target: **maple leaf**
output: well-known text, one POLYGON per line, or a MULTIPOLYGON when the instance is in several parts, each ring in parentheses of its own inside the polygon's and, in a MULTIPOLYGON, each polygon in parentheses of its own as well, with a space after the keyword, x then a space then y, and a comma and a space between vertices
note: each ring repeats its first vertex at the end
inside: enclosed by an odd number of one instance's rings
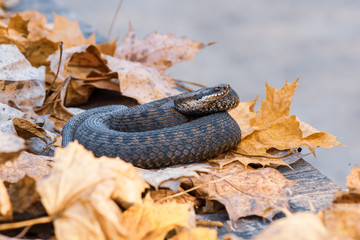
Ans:
POLYGON ((271 211, 264 212, 266 208, 275 206, 288 208, 287 189, 298 181, 288 180, 281 175, 283 174, 272 168, 268 168, 255 170, 250 168, 245 169, 243 165, 238 163, 233 163, 227 165, 221 169, 214 167, 210 173, 199 173, 201 178, 191 178, 191 184, 186 180, 182 180, 183 184, 190 184, 189 188, 193 187, 192 184, 200 188, 195 190, 201 197, 212 200, 216 200, 224 205, 229 215, 230 220, 234 222, 239 218, 252 215, 257 215, 270 219, 280 210, 275 208, 271 211), (215 180, 218 182, 210 183, 215 180))
POLYGON ((146 37, 145 37, 144 41, 140 41, 136 36, 132 26, 130 24, 128 32, 122 42, 117 48, 115 52, 115 57, 132 61, 139 62, 147 66, 156 68, 160 70, 164 70, 179 62, 194 59, 194 56, 205 46, 202 42, 193 41, 186 37, 177 38, 172 34, 161 34, 154 32, 146 37))
POLYGON ((62 41, 64 44, 64 48, 70 48, 76 46, 90 44, 95 44, 95 34, 93 34, 87 39, 85 39, 82 33, 77 20, 73 21, 74 22, 70 21, 65 17, 60 16, 53 12, 54 16, 54 23, 53 29, 49 31, 49 34, 47 34, 47 38, 52 41, 54 42, 58 42, 62 41))

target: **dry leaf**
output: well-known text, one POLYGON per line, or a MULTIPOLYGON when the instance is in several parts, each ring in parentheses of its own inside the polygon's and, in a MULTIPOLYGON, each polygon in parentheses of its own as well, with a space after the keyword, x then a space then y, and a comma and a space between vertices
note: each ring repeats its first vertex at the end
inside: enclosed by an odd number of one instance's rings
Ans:
POLYGON ((275 221, 253 238, 255 240, 261 240, 265 239, 270 240, 286 240, 290 239, 295 240, 328 240, 332 239, 330 234, 329 234, 319 218, 315 215, 311 213, 307 212, 299 212, 285 218, 281 219, 275 221))
POLYGON ((198 172, 212 172, 207 168, 210 167, 208 164, 188 164, 190 165, 182 166, 169 167, 162 169, 137 169, 141 174, 142 178, 149 184, 156 189, 160 187, 167 187, 175 192, 176 192, 180 184, 180 177, 199 177, 198 172), (167 183, 170 181, 172 184, 169 186, 167 183))
POLYGON ((146 37, 145 37, 144 41, 140 41, 136 36, 134 30, 130 24, 128 32, 122 42, 117 48, 115 53, 115 57, 128 60, 128 61, 139 62, 146 66, 153 67, 160 70, 164 70, 179 62, 194 59, 194 56, 205 46, 202 42, 193 41, 186 37, 177 38, 172 34, 161 34, 154 32, 146 37))
POLYGON ((175 85, 172 80, 170 76, 166 73, 150 67, 147 67, 139 63, 119 59, 109 56, 103 56, 108 62, 108 66, 112 71, 117 72, 119 77, 120 83, 120 88, 123 95, 134 98, 141 104, 143 104, 155 100, 179 94, 180 90, 174 89, 175 85))
POLYGON ((180 233, 169 239, 170 240, 185 240, 189 239, 194 240, 205 240, 203 239, 210 240, 216 240, 217 238, 217 233, 216 229, 212 229, 200 227, 195 228, 190 230, 184 230, 180 232, 180 233))
POLYGON ((350 173, 347 177, 346 180, 346 184, 349 189, 349 191, 356 191, 360 192, 360 167, 357 165, 355 165, 353 169, 352 169, 350 173))
POLYGON ((27 38, 28 40, 33 41, 37 41, 43 38, 45 38, 48 33, 49 29, 47 26, 47 20, 45 15, 40 12, 32 10, 28 10, 20 13, 19 14, 24 22, 27 22, 27 26, 26 30, 28 31, 27 38))
POLYGON ((21 118, 25 118, 25 113, 22 112, 17 109, 13 108, 6 104, 4 104, 0 102, 0 132, 9 133, 16 133, 12 121, 12 119, 16 117, 21 118))
POLYGON ((154 239, 164 239, 168 232, 173 229, 179 227, 191 229, 195 227, 195 215, 190 204, 180 204, 175 202, 163 203, 165 204, 154 203, 150 196, 144 199, 143 204, 137 204, 131 207, 124 212, 121 217, 121 225, 129 231, 128 239, 138 240, 136 239, 145 239, 149 240, 154 239))
POLYGON ((7 162, 6 164, 0 165, 0 176, 1 180, 13 183, 17 182, 26 175, 36 180, 38 180, 47 175, 50 174, 53 161, 52 157, 42 156, 31 154, 26 152, 22 152, 18 158, 12 162, 7 162))
POLYGON ((0 92, 0 102, 11 105, 15 105, 24 110, 28 111, 34 108, 42 105, 45 95, 45 67, 34 68, 31 65, 20 52, 15 45, 0 44, 0 51, 2 54, 2 58, 0 64, 0 88, 2 89, 0 92))
POLYGON ((336 239, 360 239, 360 224, 359 226, 360 218, 360 204, 349 204, 344 203, 340 204, 334 204, 322 210, 320 216, 328 232, 338 237, 336 239))
POLYGON ((173 196, 176 194, 178 194, 174 191, 167 189, 151 190, 150 193, 151 198, 156 202, 160 202, 161 203, 165 202, 174 201, 178 203, 185 203, 190 204, 195 207, 199 205, 197 201, 196 197, 193 196, 185 192, 182 191, 184 190, 180 188, 176 190, 178 190, 182 193, 181 194, 177 196, 173 196))
MULTIPOLYGON (((268 207, 279 207, 288 208, 288 197, 290 187, 298 181, 290 180, 283 177, 281 173, 272 168, 267 168, 254 170, 249 168, 247 169, 241 164, 237 163, 233 163, 227 165, 221 169, 214 167, 212 173, 200 173, 200 178, 191 178, 191 184, 201 187, 195 191, 202 197, 212 200, 216 200, 224 205, 229 215, 230 220, 234 222, 239 218, 253 215, 262 216, 270 220, 275 214, 279 212, 278 208, 265 212, 268 207)), ((188 185, 189 182, 182 181, 188 185)), ((190 183, 189 188, 193 187, 190 183)))
MULTIPOLYGON (((3 164, 8 161, 12 161, 18 158, 22 151, 24 151, 26 147, 25 145, 25 141, 21 138, 14 135, 0 132, 0 143, 1 141, 0 148, 0 164, 3 164)), ((2 166, 4 165, 0 165, 0 167, 2 166)))
POLYGON ((9 195, 3 181, 0 180, 0 220, 4 221, 5 220, 11 220, 13 215, 12 212, 12 206, 11 204, 9 195))
POLYGON ((82 33, 77 20, 73 21, 74 22, 70 21, 65 17, 60 16, 54 13, 53 12, 54 18, 54 25, 52 30, 50 30, 48 35, 47 36, 48 39, 54 42, 58 42, 62 41, 64 43, 64 47, 65 49, 70 48, 76 46, 90 44, 95 44, 95 34, 93 34, 87 39, 85 39, 82 33))
POLYGON ((37 192, 36 191, 36 181, 32 178, 25 175, 23 178, 14 183, 6 182, 4 182, 6 187, 7 187, 14 213, 24 213, 29 207, 35 203, 36 203, 39 198, 39 196, 37 192))
MULTIPOLYGON (((91 152, 86 150, 78 142, 73 142, 63 149, 57 149, 55 153, 55 162, 50 176, 39 181, 37 189, 41 197, 41 200, 48 214, 55 217, 54 222, 56 238, 59 239, 80 238, 93 239, 106 239, 104 238, 121 239, 126 238, 128 233, 125 227, 119 224, 121 217, 121 210, 111 198, 115 193, 119 195, 117 188, 124 182, 124 179, 129 178, 127 183, 123 185, 122 194, 131 192, 131 196, 121 196, 125 199, 134 203, 141 202, 141 195, 146 185, 134 168, 129 164, 124 162, 119 159, 110 159, 106 157, 96 159, 91 152), (125 171, 126 175, 119 175, 121 171, 125 171), (126 187, 127 191, 123 188, 126 187)), ((115 197, 119 199, 120 195, 115 197)))

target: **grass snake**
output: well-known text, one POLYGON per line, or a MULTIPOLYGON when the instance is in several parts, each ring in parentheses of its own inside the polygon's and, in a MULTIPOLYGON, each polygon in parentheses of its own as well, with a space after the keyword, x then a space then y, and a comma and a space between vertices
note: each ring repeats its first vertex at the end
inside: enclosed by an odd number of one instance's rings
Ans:
POLYGON ((65 125, 62 132, 62 143, 63 147, 75 139, 87 149, 92 151, 98 157, 105 155, 109 157, 118 157, 139 167, 146 168, 155 168, 166 167, 171 165, 191 163, 211 158, 238 145, 241 140, 241 130, 237 123, 226 111, 239 103, 239 98, 235 91, 227 84, 221 84, 210 88, 203 88, 197 91, 180 94, 174 97, 170 97, 154 101, 149 103, 127 108, 121 105, 113 105, 94 108, 73 116, 65 125))

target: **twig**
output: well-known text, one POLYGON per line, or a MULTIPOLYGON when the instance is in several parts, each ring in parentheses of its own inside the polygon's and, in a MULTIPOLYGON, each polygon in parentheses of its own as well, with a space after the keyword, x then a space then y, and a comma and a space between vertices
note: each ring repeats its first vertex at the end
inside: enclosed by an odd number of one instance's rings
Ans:
POLYGON ((60 40, 59 45, 60 51, 59 62, 58 66, 57 71, 54 78, 47 91, 46 92, 46 96, 47 98, 49 94, 54 83, 58 76, 61 64, 62 59, 63 47, 63 42, 61 41, 60 40))
POLYGON ((107 42, 109 41, 112 30, 114 24, 118 14, 121 6, 123 2, 123 0, 120 0, 116 10, 113 18, 109 29, 108 32, 106 39, 106 43, 107 42))
POLYGON ((32 219, 24 221, 10 223, 0 224, 0 231, 19 228, 30 226, 37 224, 39 224, 50 223, 53 219, 52 217, 48 216, 44 217, 39 217, 41 218, 32 219))

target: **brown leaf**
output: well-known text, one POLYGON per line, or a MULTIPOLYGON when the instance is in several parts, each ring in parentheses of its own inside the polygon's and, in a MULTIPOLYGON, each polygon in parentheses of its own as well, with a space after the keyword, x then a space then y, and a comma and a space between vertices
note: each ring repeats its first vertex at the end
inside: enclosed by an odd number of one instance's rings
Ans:
POLYGON ((125 60, 118 59, 110 56, 103 56, 108 61, 108 65, 111 70, 118 73, 119 78, 120 82, 120 88, 123 95, 134 98, 141 104, 149 102, 155 100, 179 94, 180 90, 174 89, 175 85, 170 76, 166 73, 150 67, 147 67, 139 63, 132 62, 125 60))
POLYGON ((81 238, 90 239, 125 239, 129 231, 123 225, 119 224, 121 217, 121 211, 112 198, 114 194, 116 199, 127 199, 125 205, 129 205, 130 202, 135 203, 141 202, 141 194, 147 185, 136 172, 132 165, 124 162, 118 158, 114 159, 103 157, 96 159, 91 152, 86 150, 79 143, 75 142, 69 144, 65 149, 57 149, 55 153, 55 163, 50 176, 39 181, 37 189, 41 197, 41 200, 48 214, 54 217, 55 234, 57 239, 81 238), (123 197, 118 191, 120 186, 123 197), (121 172, 127 175, 118 174, 121 172))
MULTIPOLYGON (((89 46, 80 46, 64 50, 59 73, 57 80, 58 84, 63 86, 60 96, 65 106, 72 106, 86 103, 91 94, 95 88, 105 89, 115 91, 120 91, 117 78, 115 81, 113 79, 118 77, 116 73, 111 73, 107 65, 107 61, 101 57, 101 54, 95 46, 91 45, 89 46), (73 76, 69 80, 69 82, 64 83, 65 77, 73 76)), ((50 68, 53 73, 57 72, 59 61, 59 53, 55 53, 48 58, 50 62, 50 68)))
POLYGON ((346 180, 346 184, 349 189, 349 191, 356 191, 360 192, 360 167, 357 165, 355 165, 348 176, 347 176, 346 180))
POLYGON ((341 204, 334 204, 322 210, 320 214, 320 218, 322 219, 323 223, 330 234, 337 236, 337 239, 360 239, 360 224, 359 226, 360 218, 360 204, 349 204, 343 203, 341 204))
POLYGON ((255 170, 249 168, 247 169, 241 164, 237 163, 233 163, 227 165, 221 169, 214 167, 212 173, 201 173, 201 178, 191 178, 191 182, 196 186, 201 186, 196 191, 201 196, 212 200, 216 200, 224 205, 229 215, 230 220, 234 222, 239 218, 252 215, 257 215, 270 219, 279 211, 278 208, 265 212, 268 207, 288 207, 288 189, 298 181, 288 180, 281 175, 283 174, 272 168, 267 168, 255 170), (213 180, 217 181, 212 183, 213 180))
POLYGON ((22 139, 14 135, 0 132, 0 143, 1 141, 0 148, 0 164, 4 164, 5 162, 10 161, 16 160, 21 153, 21 152, 25 150, 26 146, 25 145, 25 141, 22 139))
POLYGON ((12 212, 12 206, 11 204, 9 195, 3 181, 0 180, 0 220, 4 221, 5 220, 12 220, 13 213, 12 212))
POLYGON ((128 61, 139 62, 147 66, 156 68, 160 70, 164 70, 179 62, 194 59, 194 56, 205 46, 202 42, 193 41, 186 37, 177 38, 172 34, 161 34, 154 32, 149 35, 141 42, 136 36, 134 30, 130 24, 128 32, 122 42, 117 48, 115 53, 115 57, 128 60, 128 61))
POLYGON ((111 42, 107 42, 102 44, 97 44, 96 47, 100 52, 106 55, 113 56, 114 56, 116 48, 117 40, 118 40, 117 38, 115 39, 111 42))
POLYGON ((54 160, 50 157, 43 156, 31 154, 26 152, 22 152, 18 158, 12 162, 9 162, 0 166, 0 176, 1 180, 13 183, 17 182, 26 175, 36 180, 38 180, 47 175, 51 172, 51 168, 54 160))
POLYGON ((195 227, 195 215, 193 211, 191 211, 191 205, 187 204, 180 204, 175 202, 163 203, 165 204, 154 203, 150 197, 146 197, 143 204, 136 204, 124 212, 121 218, 121 225, 125 227, 129 232, 128 239, 149 239, 147 240, 156 239, 164 239, 168 232, 176 227, 191 228, 195 227))
POLYGON ((48 33, 49 29, 46 27, 47 23, 47 20, 45 15, 40 12, 32 10, 27 10, 20 13, 18 14, 22 17, 21 21, 27 22, 27 26, 26 30, 28 31, 27 38, 30 41, 37 41, 41 39, 45 38, 48 33))
POLYGON ((82 33, 77 20, 73 21, 74 22, 70 21, 65 17, 60 16, 55 13, 53 13, 54 17, 54 26, 52 30, 50 30, 48 35, 47 36, 48 39, 54 42, 58 42, 62 41, 64 44, 64 48, 70 48, 76 46, 90 44, 95 44, 95 34, 91 35, 88 39, 85 39, 82 33))
POLYGON ((330 234, 329 234, 319 218, 315 215, 311 213, 307 212, 299 212, 282 219, 277 220, 272 223, 252 239, 257 240, 261 240, 265 239, 270 240, 286 240, 290 239, 295 240, 328 240, 332 239, 330 234))
POLYGON ((39 199, 39 195, 36 191, 36 181, 32 178, 25 175, 23 178, 14 183, 6 182, 4 182, 6 187, 7 187, 14 213, 22 213, 24 212, 39 199))
POLYGON ((22 110, 29 111, 34 108, 42 105, 45 95, 45 67, 34 68, 31 65, 21 53, 15 45, 0 44, 0 52, 3 52, 1 65, 0 78, 0 101, 6 104, 15 105, 22 110))

